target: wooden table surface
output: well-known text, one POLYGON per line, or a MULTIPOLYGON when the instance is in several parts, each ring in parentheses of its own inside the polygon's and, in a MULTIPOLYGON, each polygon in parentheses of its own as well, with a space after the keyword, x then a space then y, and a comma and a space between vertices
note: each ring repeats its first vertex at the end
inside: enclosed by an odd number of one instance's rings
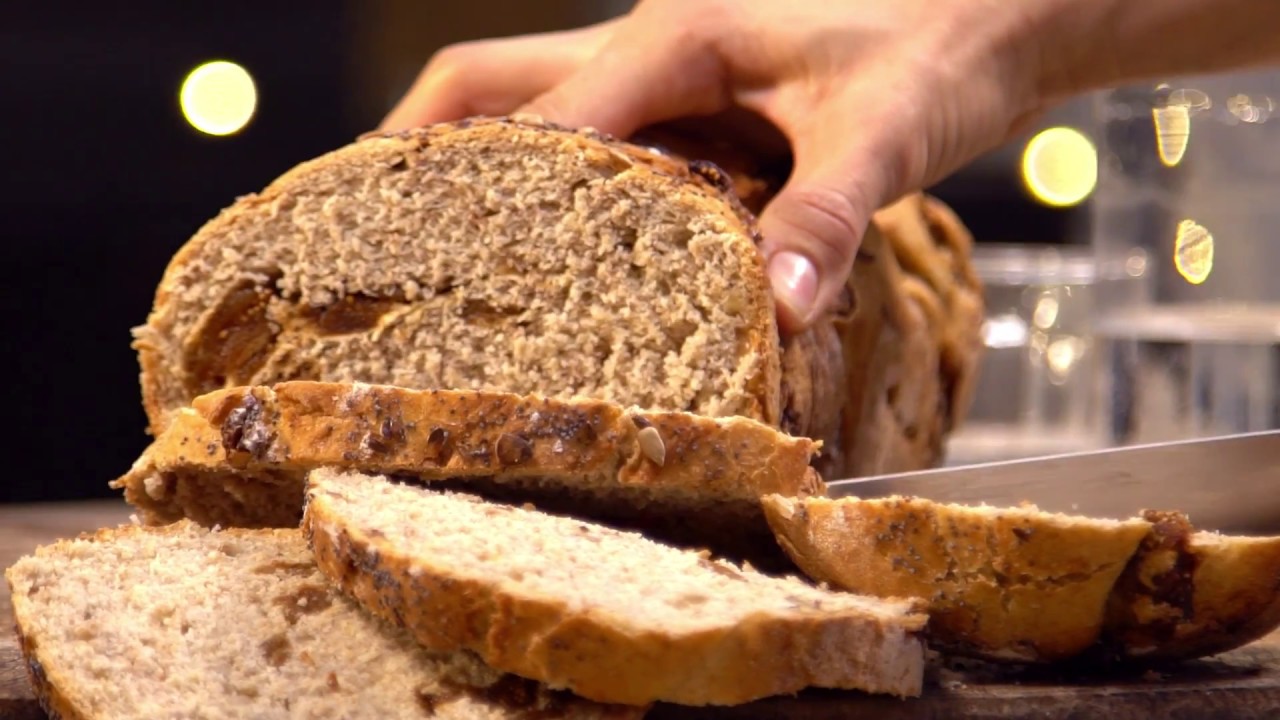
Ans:
MULTIPOLYGON (((792 720, 863 720, 932 720, 939 718, 998 720, 1027 717, 1049 720, 1102 717, 1120 719, 1280 718, 1280 635, 1280 631, 1251 645, 1159 676, 1070 680, 1028 676, 972 678, 933 683, 922 698, 904 702, 892 698, 820 691, 801 694, 798 698, 775 698, 708 715, 703 709, 660 706, 650 715, 655 720, 711 717, 792 720)), ((5 568, 41 543, 128 521, 131 510, 119 500, 45 505, 0 506, 0 567, 5 568)), ((47 720, 34 701, 12 633, 12 613, 7 584, 0 582, 0 699, 0 720, 47 720)))

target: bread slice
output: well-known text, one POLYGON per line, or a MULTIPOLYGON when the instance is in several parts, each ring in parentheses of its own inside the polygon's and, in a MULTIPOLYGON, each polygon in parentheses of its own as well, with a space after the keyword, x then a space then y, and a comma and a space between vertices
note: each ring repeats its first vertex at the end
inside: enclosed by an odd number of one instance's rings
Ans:
POLYGON ((1033 507, 1005 508, 946 505, 918 498, 896 497, 877 499, 796 499, 773 494, 762 500, 767 519, 788 555, 810 577, 850 591, 888 597, 919 597, 928 601, 930 617, 929 636, 931 644, 948 651, 999 661, 1045 662, 1074 657, 1099 641, 1111 589, 1151 527, 1142 519, 1116 521, 1043 513, 1033 507))
POLYGON ((1152 662, 1182 660, 1221 653, 1252 642, 1280 626, 1280 537, 1241 537, 1196 530, 1182 513, 1149 511, 1143 514, 1153 527, 1117 584, 1109 600, 1106 628, 1108 650, 1126 658, 1152 662))
POLYGON ((731 705, 814 686, 913 696, 921 692, 924 657, 919 632, 927 620, 913 601, 877 599, 820 589, 795 578, 778 578, 653 542, 640 534, 617 531, 575 519, 389 481, 381 477, 323 469, 310 473, 303 526, 322 571, 371 612, 408 629, 426 647, 438 650, 472 649, 493 667, 603 702, 642 704, 660 700, 689 705, 731 705))
POLYGON ((366 613, 330 585, 318 571, 299 530, 210 530, 184 521, 163 528, 119 527, 45 546, 20 560, 6 572, 23 649, 35 688, 47 713, 65 720, 115 720, 191 717, 216 719, 440 717, 471 720, 533 717, 640 718, 641 708, 600 705, 492 670, 467 653, 439 654, 426 651, 406 634, 366 613))
POLYGON ((768 492, 802 496, 825 493, 825 485, 809 465, 819 446, 812 439, 791 437, 761 423, 740 417, 714 418, 678 412, 646 412, 586 398, 556 400, 536 395, 450 390, 417 391, 387 386, 296 381, 269 387, 236 388, 205 394, 181 412, 129 472, 115 483, 152 524, 188 517, 206 525, 295 527, 300 520, 306 471, 325 466, 404 476, 426 481, 443 481, 509 501, 535 500, 539 506, 645 530, 681 544, 704 545, 772 567, 787 563, 762 516, 758 498, 768 492))
POLYGON ((153 436, 196 397, 223 388, 298 380, 351 381, 419 388, 450 388, 597 397, 627 406, 719 416, 739 415, 826 443, 819 470, 832 476, 930 466, 940 458, 942 438, 967 410, 965 392, 977 362, 981 294, 972 280, 968 234, 959 223, 932 222, 939 205, 903 201, 899 226, 925 234, 912 240, 884 239, 874 226, 865 240, 842 302, 805 334, 780 338, 753 215, 735 198, 732 179, 709 162, 691 161, 585 130, 576 131, 524 118, 475 118, 392 135, 372 135, 292 168, 259 193, 241 198, 203 226, 175 255, 161 279, 147 323, 135 330, 144 402, 153 436), (895 248, 899 243, 931 270, 927 279, 898 267, 895 248))

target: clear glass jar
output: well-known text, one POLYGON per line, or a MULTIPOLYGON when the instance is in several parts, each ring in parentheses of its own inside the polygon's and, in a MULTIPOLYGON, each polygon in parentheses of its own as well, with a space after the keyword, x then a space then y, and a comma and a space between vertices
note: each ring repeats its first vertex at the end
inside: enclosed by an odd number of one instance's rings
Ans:
POLYGON ((1100 93, 1094 99, 1099 182, 1091 199, 1092 240, 1098 276, 1093 330, 1101 364, 1099 409, 1108 444, 1127 444, 1269 429, 1280 424, 1280 118, 1280 71, 1267 71, 1175 79, 1100 93))
POLYGON ((946 464, 959 465, 1092 449, 1099 446, 1094 397, 1096 357, 1090 333, 1096 268, 1090 250, 1084 246, 1067 246, 978 244, 974 250, 974 268, 984 287, 986 312, 983 329, 984 352, 978 372, 975 399, 963 425, 948 441, 946 464))

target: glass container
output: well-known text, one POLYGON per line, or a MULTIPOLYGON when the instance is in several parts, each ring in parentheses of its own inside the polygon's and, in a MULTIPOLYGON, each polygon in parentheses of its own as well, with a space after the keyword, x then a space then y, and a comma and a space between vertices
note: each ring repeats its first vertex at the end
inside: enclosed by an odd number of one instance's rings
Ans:
POLYGON ((1269 71, 1183 78, 1107 91, 1094 96, 1099 181, 1090 202, 1092 243, 1097 269, 1093 330, 1099 364, 1099 424, 1108 445, 1181 439, 1280 427, 1280 174, 1280 71, 1269 71))

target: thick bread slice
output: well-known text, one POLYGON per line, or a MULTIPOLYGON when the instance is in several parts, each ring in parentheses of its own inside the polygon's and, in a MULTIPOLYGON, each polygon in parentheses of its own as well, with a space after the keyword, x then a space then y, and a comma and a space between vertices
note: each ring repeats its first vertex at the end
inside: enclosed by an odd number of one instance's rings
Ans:
POLYGON ((923 645, 917 634, 927 622, 915 601, 878 599, 820 589, 798 579, 771 577, 693 552, 657 544, 641 535, 459 494, 438 492, 377 477, 324 469, 311 472, 303 525, 321 570, 370 611, 405 627, 425 646, 439 650, 472 649, 491 666, 599 701, 638 704, 660 700, 691 705, 728 705, 816 686, 915 696, 922 690, 923 645))
POLYGON ((1152 523, 1152 530, 1118 582, 1108 604, 1107 631, 1109 649, 1124 657, 1152 661, 1180 660, 1216 654, 1242 646, 1280 627, 1280 537, 1239 537, 1195 530, 1187 518, 1180 513, 1147 511, 1143 516, 1152 523))
POLYGON ((601 705, 490 669, 470 653, 437 654, 426 651, 405 633, 372 617, 336 590, 320 575, 299 530, 211 531, 184 521, 164 528, 119 527, 42 547, 6 571, 22 646, 37 693, 50 716, 67 720, 117 720, 191 717, 218 719, 439 717, 472 720, 539 717, 640 718, 639 708, 601 705))
POLYGON ((908 197, 885 216, 903 237, 882 237, 875 224, 866 235, 842 302, 805 334, 780 339, 753 218, 733 193, 734 180, 709 162, 691 161, 588 131, 574 131, 530 118, 476 118, 388 136, 374 135, 301 164, 258 193, 241 198, 201 228, 170 261, 145 324, 135 330, 144 400, 153 436, 197 396, 221 388, 295 380, 357 381, 420 388, 480 389, 596 397, 631 406, 718 416, 740 415, 825 442, 818 469, 831 477, 931 466, 940 458, 942 438, 964 415, 977 349, 980 290, 972 280, 968 232, 936 203, 908 197))
POLYGON ((788 555, 810 577, 850 591, 880 596, 923 598, 929 602, 931 644, 950 651, 1000 661, 1042 662, 1074 657, 1096 643, 1103 628, 1107 600, 1116 581, 1151 527, 1145 520, 1112 521, 1045 513, 1030 507, 1004 508, 945 505, 917 498, 845 499, 812 498, 804 500, 772 495, 763 499, 766 517, 788 555))
POLYGON ((630 527, 640 527, 682 544, 705 545, 770 566, 786 562, 763 518, 758 499, 768 493, 803 496, 825 492, 824 484, 809 464, 819 445, 810 439, 791 437, 759 422, 740 417, 714 418, 676 412, 645 412, 586 398, 556 400, 536 395, 448 390, 417 391, 387 386, 297 381, 270 387, 234 388, 202 396, 181 412, 125 476, 114 482, 153 524, 188 516, 208 526, 296 526, 300 519, 306 470, 327 466, 461 484, 484 494, 579 514, 630 527))

